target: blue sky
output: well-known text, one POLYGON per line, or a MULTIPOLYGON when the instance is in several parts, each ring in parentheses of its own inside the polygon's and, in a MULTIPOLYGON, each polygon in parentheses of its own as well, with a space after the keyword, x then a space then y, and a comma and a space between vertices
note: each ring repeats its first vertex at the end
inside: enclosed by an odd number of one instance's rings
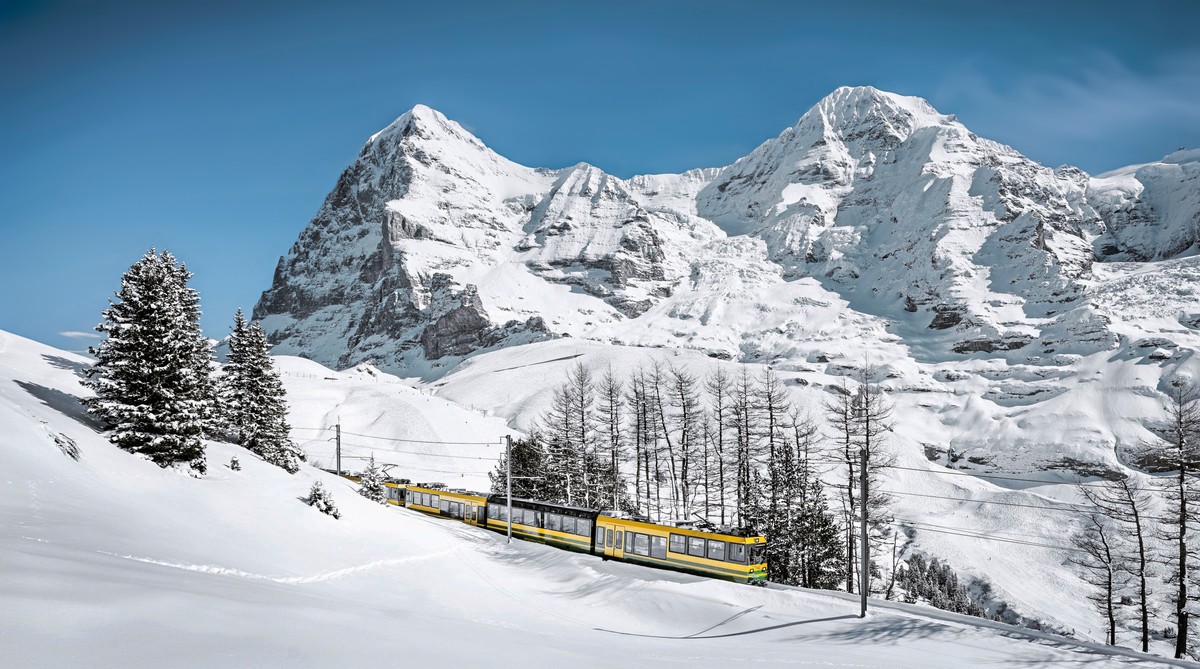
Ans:
POLYGON ((1155 159, 1181 146, 1200 147, 1200 4, 1192 2, 831 2, 632 2, 378 3, 210 2, 5 2, 0 5, 0 202, 0 328, 66 348, 81 349, 91 340, 60 334, 91 331, 125 268, 151 246, 170 249, 195 271, 208 335, 222 337, 237 306, 250 311, 283 255, 367 137, 416 103, 427 103, 463 124, 500 153, 523 164, 557 168, 584 160, 620 176, 728 164, 785 127, 836 86, 865 84, 922 97, 974 130, 1050 165, 1071 163, 1093 172, 1155 159))

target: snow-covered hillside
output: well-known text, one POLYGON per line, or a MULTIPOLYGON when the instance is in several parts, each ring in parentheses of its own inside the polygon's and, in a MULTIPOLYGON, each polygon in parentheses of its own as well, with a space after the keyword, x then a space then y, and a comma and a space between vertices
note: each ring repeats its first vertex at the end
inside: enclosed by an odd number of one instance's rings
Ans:
MULTIPOLYGON (((993 664, 1121 666, 1150 659, 1047 635, 1036 637, 932 610, 893 604, 878 608, 864 621, 856 619, 857 604, 835 594, 753 588, 615 563, 521 542, 508 546, 500 535, 368 502, 353 493, 353 484, 307 466, 294 476, 259 462, 245 449, 208 443, 210 474, 200 479, 160 467, 109 445, 81 409, 78 377, 86 359, 0 332, 0 569, 0 655, 8 667, 72 667, 355 666, 363 664, 560 667, 632 666, 748 666, 961 667, 993 664), (343 513, 341 521, 322 515, 299 502, 314 479, 328 485, 343 513), (223 466, 235 454, 244 463, 241 472, 223 466)), ((421 431, 430 438, 467 440, 496 427, 434 398, 425 398, 365 369, 336 374, 300 362, 282 360, 297 425, 304 419, 326 424, 340 405, 343 423, 385 420, 397 407, 409 412, 402 425, 375 422, 373 433, 421 431)), ((1078 606, 1063 590, 1058 608, 1078 606)))

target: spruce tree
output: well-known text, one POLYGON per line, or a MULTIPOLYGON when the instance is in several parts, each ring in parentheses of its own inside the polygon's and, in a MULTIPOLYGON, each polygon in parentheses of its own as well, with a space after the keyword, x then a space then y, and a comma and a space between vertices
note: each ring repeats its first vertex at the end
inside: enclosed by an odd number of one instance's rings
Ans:
POLYGON ((125 272, 116 302, 111 301, 96 330, 108 336, 89 351, 97 358, 83 383, 96 394, 84 401, 88 409, 110 429, 109 441, 128 451, 142 454, 162 467, 183 463, 201 475, 207 470, 201 438, 212 415, 213 399, 209 376, 212 354, 199 326, 199 294, 186 284, 193 275, 167 251, 158 254, 152 249, 125 272))
POLYGON ((270 357, 266 337, 258 323, 248 323, 238 309, 228 342, 229 352, 219 385, 220 409, 219 414, 226 433, 235 442, 257 454, 265 461, 280 467, 291 473, 296 473, 305 456, 290 440, 286 414, 286 392, 270 357))
POLYGON ((377 464, 372 452, 368 466, 361 475, 359 493, 363 496, 372 501, 382 504, 386 502, 387 494, 383 472, 377 464))
MULTIPOLYGON (((512 493, 513 497, 538 500, 550 500, 557 497, 557 493, 548 487, 552 484, 547 476, 547 453, 539 435, 535 433, 526 438, 512 440, 512 493)), ((489 475, 492 494, 505 494, 507 490, 507 455, 502 453, 496 467, 489 475)))
POLYGON ((334 502, 331 494, 328 490, 324 488, 320 481, 314 481, 308 495, 304 500, 305 503, 315 508, 321 512, 338 519, 341 515, 334 502))
POLYGON ((810 470, 807 475, 806 503, 797 522, 801 553, 799 563, 800 570, 799 583, 805 587, 825 589, 837 589, 843 580, 842 563, 844 548, 840 529, 828 505, 821 482, 810 470))

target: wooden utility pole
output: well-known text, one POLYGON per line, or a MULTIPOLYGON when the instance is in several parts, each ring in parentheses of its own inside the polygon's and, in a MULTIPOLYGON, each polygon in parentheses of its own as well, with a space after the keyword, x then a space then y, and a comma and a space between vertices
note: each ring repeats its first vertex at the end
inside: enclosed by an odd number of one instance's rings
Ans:
POLYGON ((336 468, 338 476, 342 475, 341 454, 341 432, 340 417, 336 425, 336 468))

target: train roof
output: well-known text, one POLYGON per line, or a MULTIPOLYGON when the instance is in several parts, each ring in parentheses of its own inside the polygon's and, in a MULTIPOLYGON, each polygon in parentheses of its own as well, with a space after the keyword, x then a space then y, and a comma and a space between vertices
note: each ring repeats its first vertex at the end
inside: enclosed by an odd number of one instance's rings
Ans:
MULTIPOLYGON (((522 498, 513 497, 512 501, 514 505, 520 505, 525 508, 538 507, 545 507, 563 510, 572 512, 576 515, 585 515, 592 516, 599 515, 599 510, 572 506, 522 498)), ((501 494, 493 494, 488 496, 488 503, 491 504, 503 505, 507 504, 508 496, 501 494)))

